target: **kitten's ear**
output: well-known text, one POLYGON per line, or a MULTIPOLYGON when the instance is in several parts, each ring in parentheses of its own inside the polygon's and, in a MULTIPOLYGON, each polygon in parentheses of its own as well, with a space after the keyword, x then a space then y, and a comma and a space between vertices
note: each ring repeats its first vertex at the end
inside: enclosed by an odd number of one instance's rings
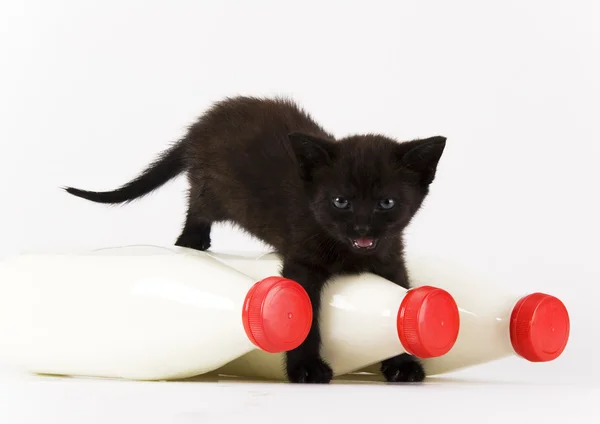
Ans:
POLYGON ((412 170, 421 174, 421 182, 427 185, 432 183, 435 177, 437 167, 445 147, 446 143, 446 137, 440 136, 435 136, 426 139, 414 140, 404 144, 403 151, 400 158, 400 162, 402 166, 412 170))
POLYGON ((291 132, 288 136, 294 154, 300 165, 302 178, 310 182, 314 170, 320 167, 329 165, 335 157, 336 145, 331 141, 307 134, 298 132, 291 132))

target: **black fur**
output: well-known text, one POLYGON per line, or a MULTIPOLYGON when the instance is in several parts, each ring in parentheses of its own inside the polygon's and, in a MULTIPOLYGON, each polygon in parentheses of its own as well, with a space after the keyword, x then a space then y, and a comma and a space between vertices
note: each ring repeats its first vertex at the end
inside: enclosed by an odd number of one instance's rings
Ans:
MULTIPOLYGON (((375 273, 405 288, 410 288, 403 257, 402 232, 420 207, 435 176, 437 165, 445 147, 446 138, 440 136, 400 143, 378 134, 358 135, 337 139, 321 127, 305 112, 289 100, 238 97, 218 102, 190 127, 185 137, 133 181, 114 191, 100 193, 67 188, 68 193, 90 200, 103 203, 124 203, 146 195, 180 173, 186 172, 189 183, 189 206, 183 230, 176 241, 177 245, 202 250, 210 248, 211 223, 229 221, 270 245, 283 257, 282 275, 303 284, 313 302, 314 322, 308 337, 300 347, 287 353, 286 371, 291 382, 326 383, 332 379, 332 370, 320 357, 320 334, 318 322, 321 289, 330 276, 365 271, 375 273)), ((383 361, 381 370, 389 381, 421 381, 425 375, 419 363, 409 354, 383 361)))
POLYGON ((120 188, 116 190, 108 192, 92 192, 69 187, 64 189, 69 193, 95 202, 111 204, 120 203, 127 203, 148 194, 156 188, 164 184, 181 173, 186 170, 184 160, 185 148, 185 144, 177 144, 165 152, 143 172, 136 178, 120 188))

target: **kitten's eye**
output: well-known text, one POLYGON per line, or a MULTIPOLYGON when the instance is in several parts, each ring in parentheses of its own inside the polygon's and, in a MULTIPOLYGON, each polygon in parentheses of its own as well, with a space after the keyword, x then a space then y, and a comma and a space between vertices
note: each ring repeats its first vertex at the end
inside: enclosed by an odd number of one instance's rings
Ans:
POLYGON ((392 199, 383 199, 378 203, 379 208, 386 210, 388 210, 394 207, 395 203, 396 202, 392 199))
POLYGON ((347 209, 349 206, 349 201, 346 199, 342 197, 335 197, 332 202, 335 207, 339 209, 347 209))

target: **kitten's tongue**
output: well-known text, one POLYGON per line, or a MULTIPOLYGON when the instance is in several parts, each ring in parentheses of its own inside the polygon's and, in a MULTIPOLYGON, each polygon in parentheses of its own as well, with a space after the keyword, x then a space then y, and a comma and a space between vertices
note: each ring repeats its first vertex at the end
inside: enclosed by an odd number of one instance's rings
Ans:
POLYGON ((355 240, 355 244, 359 247, 364 248, 370 247, 373 245, 374 241, 372 238, 368 238, 364 237, 363 238, 359 238, 355 240))

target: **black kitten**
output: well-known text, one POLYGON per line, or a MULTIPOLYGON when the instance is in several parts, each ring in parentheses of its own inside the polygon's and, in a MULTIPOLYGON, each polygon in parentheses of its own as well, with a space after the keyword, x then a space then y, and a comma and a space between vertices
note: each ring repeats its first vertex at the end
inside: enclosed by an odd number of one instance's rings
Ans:
MULTIPOLYGON (((333 274, 372 272, 408 289, 409 285, 403 257, 402 232, 420 207, 434 178, 447 139, 440 136, 400 143, 380 135, 358 135, 336 139, 289 100, 239 97, 218 102, 192 125, 185 136, 135 179, 118 189, 108 192, 91 192, 67 187, 69 193, 95 202, 115 204, 128 202, 145 195, 185 171, 189 181, 189 205, 183 230, 175 244, 204 251, 210 247, 211 224, 228 220, 272 247, 283 257, 282 275, 300 283, 310 295, 315 314, 311 331, 303 344, 287 354, 286 372, 290 382, 328 383, 332 377, 332 370, 321 358, 318 320, 321 288, 333 274)), ((401 355, 382 362, 382 371, 389 381, 420 381, 425 377, 422 367, 411 355, 401 355)))

